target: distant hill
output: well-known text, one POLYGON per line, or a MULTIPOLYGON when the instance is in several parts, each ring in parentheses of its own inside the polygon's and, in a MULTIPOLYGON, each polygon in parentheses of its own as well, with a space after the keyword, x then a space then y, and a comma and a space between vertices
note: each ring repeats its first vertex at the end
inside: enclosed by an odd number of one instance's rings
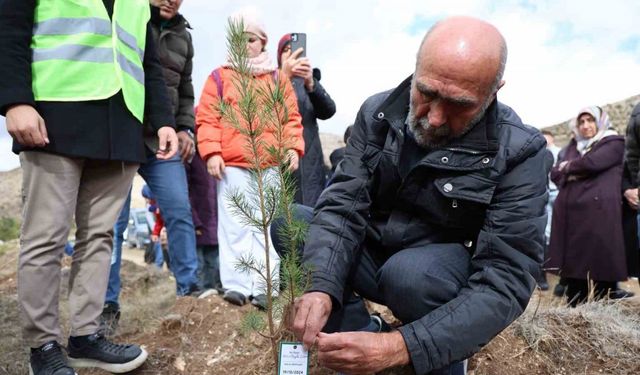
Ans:
MULTIPOLYGON (((21 194, 22 172, 20 167, 12 170, 4 172, 0 172, 0 217, 8 217, 20 220, 22 207, 21 198, 21 194)), ((330 166, 329 155, 336 148, 344 146, 342 136, 325 133, 321 133, 320 136, 324 151, 325 163, 330 166)), ((133 184, 132 207, 144 207, 145 203, 140 193, 144 182, 141 177, 137 175, 133 184)))
MULTIPOLYGON (((636 104, 640 103, 640 95, 636 95, 624 100, 604 105, 602 107, 609 115, 612 123, 620 135, 624 135, 628 122, 631 113, 636 104)), ((566 144, 571 137, 570 131, 568 126, 570 119, 561 123, 543 128, 542 129, 551 131, 555 136, 555 143, 560 146, 566 144)))

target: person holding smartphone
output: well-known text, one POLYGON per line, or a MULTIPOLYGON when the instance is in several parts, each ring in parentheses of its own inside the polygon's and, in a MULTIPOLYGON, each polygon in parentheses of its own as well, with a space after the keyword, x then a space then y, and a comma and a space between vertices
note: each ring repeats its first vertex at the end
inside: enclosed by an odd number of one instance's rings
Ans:
POLYGON ((306 45, 296 43, 307 40, 305 34, 297 33, 290 33, 284 35, 280 40, 278 46, 278 65, 284 75, 290 79, 297 97, 298 108, 302 118, 305 152, 298 169, 294 175, 297 183, 297 189, 294 202, 308 206, 313 207, 325 186, 326 173, 323 154, 320 140, 317 119, 324 120, 331 118, 336 112, 335 103, 320 83, 320 72, 318 68, 313 68, 309 59, 305 55, 306 45))

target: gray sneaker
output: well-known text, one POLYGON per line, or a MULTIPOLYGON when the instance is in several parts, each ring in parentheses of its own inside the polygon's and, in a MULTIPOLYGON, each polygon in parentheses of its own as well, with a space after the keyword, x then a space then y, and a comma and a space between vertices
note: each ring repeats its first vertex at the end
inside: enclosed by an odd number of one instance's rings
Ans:
POLYGON ((90 367, 99 368, 114 373, 123 373, 132 371, 143 365, 147 358, 148 354, 144 349, 136 345, 126 344, 116 344, 107 340, 102 334, 98 333, 93 335, 77 337, 70 337, 68 347, 68 358, 69 364, 77 368, 83 368, 90 367))
POLYGON ((31 348, 29 375, 77 375, 73 368, 69 366, 60 346, 56 341, 51 341, 37 348, 31 348))

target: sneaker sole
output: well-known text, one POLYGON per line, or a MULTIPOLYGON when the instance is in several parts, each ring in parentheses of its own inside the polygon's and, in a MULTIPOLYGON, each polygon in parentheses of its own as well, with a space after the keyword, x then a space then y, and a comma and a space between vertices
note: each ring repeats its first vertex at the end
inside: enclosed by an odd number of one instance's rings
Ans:
MULTIPOLYGON (((29 375, 34 375, 34 373, 32 369, 31 365, 29 365, 29 375)), ((79 375, 75 372, 74 370, 74 374, 77 375, 79 375)))
POLYGON ((142 351, 138 357, 126 363, 118 364, 108 363, 90 359, 68 357, 69 366, 77 368, 99 368, 112 373, 124 373, 132 371, 143 365, 149 354, 141 347, 142 351))

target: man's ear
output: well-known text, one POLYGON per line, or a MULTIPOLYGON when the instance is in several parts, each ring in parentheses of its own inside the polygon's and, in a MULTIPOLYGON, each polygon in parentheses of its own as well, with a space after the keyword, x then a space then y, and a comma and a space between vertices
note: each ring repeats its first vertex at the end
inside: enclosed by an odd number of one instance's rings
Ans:
POLYGON ((506 82, 505 80, 501 80, 498 85, 496 91, 496 93, 504 86, 506 82))

